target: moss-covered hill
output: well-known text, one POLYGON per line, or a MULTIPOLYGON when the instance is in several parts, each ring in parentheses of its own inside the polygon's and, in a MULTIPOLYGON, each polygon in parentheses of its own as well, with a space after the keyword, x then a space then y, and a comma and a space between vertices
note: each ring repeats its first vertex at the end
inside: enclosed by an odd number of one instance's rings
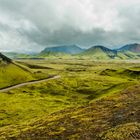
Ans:
POLYGON ((29 72, 13 63, 11 59, 0 53, 0 88, 2 88, 13 85, 27 81, 33 80, 33 78, 29 72))
POLYGON ((35 121, 29 125, 24 127, 19 131, 15 129, 9 128, 8 127, 7 132, 5 129, 5 133, 9 139, 25 139, 27 138, 32 140, 36 139, 39 140, 43 138, 46 140, 136 140, 140 139, 140 86, 138 85, 127 89, 122 92, 118 94, 102 98, 93 102, 86 106, 81 107, 74 109, 69 109, 58 112, 43 118, 35 121))
POLYGON ((28 65, 28 64, 26 65, 23 63, 18 62, 14 61, 1 53, 0 54, 0 89, 14 85, 21 83, 23 83, 29 81, 41 79, 48 78, 48 73, 49 72, 46 70, 50 68, 46 67, 35 65, 31 65, 33 64, 28 65))

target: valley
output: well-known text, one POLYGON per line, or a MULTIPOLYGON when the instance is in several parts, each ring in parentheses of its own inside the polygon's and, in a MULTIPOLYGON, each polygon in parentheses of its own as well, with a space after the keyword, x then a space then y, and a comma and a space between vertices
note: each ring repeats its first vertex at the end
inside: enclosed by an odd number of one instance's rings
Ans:
MULTIPOLYGON (((33 79, 42 79, 49 76, 60 75, 60 78, 24 86, 13 89, 0 93, 0 139, 31 139, 31 140, 44 138, 47 140, 66 140, 64 139, 75 140, 95 139, 104 140, 119 140, 134 139, 140 135, 140 122, 139 118, 140 108, 139 104, 140 98, 140 91, 139 87, 140 77, 140 66, 139 61, 117 61, 108 60, 102 61, 91 59, 77 59, 73 58, 61 59, 51 59, 41 60, 23 59, 14 61, 15 64, 7 64, 7 71, 11 71, 14 72, 12 67, 15 67, 21 70, 22 75, 17 77, 24 77, 28 74, 27 79, 20 79, 18 83, 23 83, 26 81, 32 81, 33 79)), ((10 79, 6 86, 1 84, 1 87, 11 86, 10 79)), ((19 73, 15 72, 16 75, 13 74, 13 78, 19 73)), ((3 66, 0 66, 1 70, 3 66)))

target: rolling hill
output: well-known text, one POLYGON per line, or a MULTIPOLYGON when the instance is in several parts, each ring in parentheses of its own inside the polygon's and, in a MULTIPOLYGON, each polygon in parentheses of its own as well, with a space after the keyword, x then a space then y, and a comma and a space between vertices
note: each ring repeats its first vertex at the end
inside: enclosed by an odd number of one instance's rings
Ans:
POLYGON ((1 53, 0 54, 0 88, 2 88, 13 85, 24 82, 28 81, 33 80, 33 78, 31 74, 32 73, 30 73, 24 69, 23 69, 12 62, 13 61, 1 53))
POLYGON ((40 53, 42 54, 57 53, 58 53, 61 54, 59 53, 66 54, 77 54, 82 52, 85 51, 76 45, 64 45, 62 46, 58 46, 46 48, 40 53))
POLYGON ((110 49, 106 47, 102 46, 94 46, 86 50, 79 55, 83 57, 88 57, 99 60, 110 60, 108 59, 112 60, 111 59, 123 60, 127 60, 140 59, 140 45, 135 43, 136 44, 132 44, 126 45, 118 49, 110 49))
POLYGON ((103 46, 94 46, 86 50, 82 53, 79 55, 84 56, 95 58, 98 59, 114 59, 116 57, 117 51, 113 50, 110 49, 103 46))

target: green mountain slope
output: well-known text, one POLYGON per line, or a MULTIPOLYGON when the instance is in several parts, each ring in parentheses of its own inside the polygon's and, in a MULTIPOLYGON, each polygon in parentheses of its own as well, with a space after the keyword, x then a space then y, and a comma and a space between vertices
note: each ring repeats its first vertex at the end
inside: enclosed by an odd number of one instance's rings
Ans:
POLYGON ((85 57, 102 60, 109 60, 113 59, 120 60, 127 60, 140 59, 140 54, 139 50, 140 45, 133 44, 135 45, 127 45, 121 48, 116 50, 112 50, 103 46, 94 46, 86 50, 78 56, 80 56, 85 57))
POLYGON ((117 52, 113 50, 107 48, 103 46, 94 46, 86 50, 82 53, 79 55, 82 56, 91 57, 97 59, 114 59, 116 55, 117 52))
POLYGON ((118 51, 117 54, 116 58, 118 59, 131 60, 136 59, 140 59, 140 55, 136 53, 129 51, 118 51))
POLYGON ((84 50, 82 49, 76 45, 61 45, 63 46, 58 46, 46 48, 40 53, 43 54, 48 53, 46 54, 51 53, 58 53, 71 54, 75 54, 80 53, 84 50))
POLYGON ((11 59, 10 59, 4 55, 0 53, 0 88, 1 88, 17 84, 17 83, 21 83, 26 81, 33 80, 33 78, 30 73, 19 67, 13 63, 11 59))
POLYGON ((136 44, 129 44, 122 47, 118 49, 117 50, 117 57, 121 59, 131 59, 129 60, 134 59, 140 59, 140 44, 134 43, 136 44))

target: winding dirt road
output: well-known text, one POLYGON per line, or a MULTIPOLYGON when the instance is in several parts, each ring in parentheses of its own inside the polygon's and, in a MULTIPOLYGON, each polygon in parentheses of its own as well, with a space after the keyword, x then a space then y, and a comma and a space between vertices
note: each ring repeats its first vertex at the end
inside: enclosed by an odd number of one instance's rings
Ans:
POLYGON ((4 92, 17 88, 28 85, 42 83, 40 82, 45 82, 51 80, 61 78, 61 76, 59 75, 55 76, 54 76, 50 78, 48 78, 41 80, 33 81, 19 84, 9 87, 1 89, 0 88, 0 92, 4 92))

